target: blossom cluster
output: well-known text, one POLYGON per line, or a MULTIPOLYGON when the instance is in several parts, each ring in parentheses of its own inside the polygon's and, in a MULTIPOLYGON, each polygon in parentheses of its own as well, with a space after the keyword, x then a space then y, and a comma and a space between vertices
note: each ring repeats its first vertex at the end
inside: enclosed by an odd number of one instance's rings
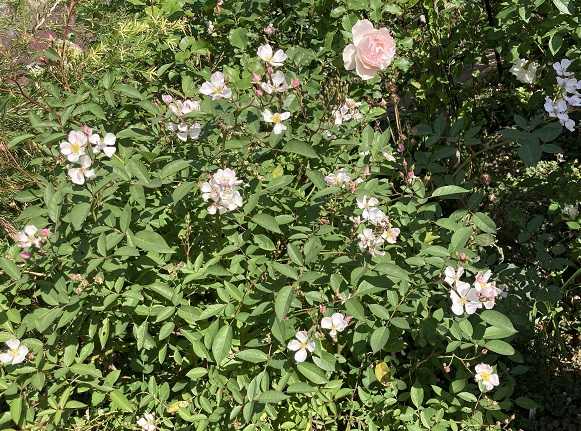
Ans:
MULTIPOLYGON (((307 358, 308 354, 315 352, 315 342, 309 336, 308 331, 299 331, 295 334, 295 338, 288 343, 287 348, 295 353, 294 358, 297 363, 304 362, 307 358)), ((347 327, 351 321, 351 317, 346 316, 341 313, 335 313, 331 316, 322 318, 320 324, 323 329, 329 330, 329 334, 333 341, 337 342, 337 336, 339 332, 343 332, 347 327)))
POLYGON ((203 183, 200 187, 202 194, 203 201, 212 201, 207 211, 211 214, 221 213, 232 211, 242 206, 243 202, 242 197, 238 189, 242 182, 241 180, 237 179, 236 174, 233 170, 228 168, 224 169, 219 169, 212 175, 208 181, 203 183))
POLYGON ((448 265, 444 272, 445 277, 444 281, 451 287, 450 293, 450 297, 452 301, 452 312, 457 315, 469 314, 473 314, 480 308, 490 309, 494 308, 497 298, 504 296, 504 292, 497 286, 495 281, 489 281, 493 273, 489 270, 482 272, 478 272, 475 277, 473 284, 460 280, 464 273, 464 268, 460 266, 456 269, 448 265))
POLYGON ((83 185, 88 180, 96 176, 93 166, 93 158, 98 154, 103 153, 106 157, 110 158, 116 153, 116 136, 111 133, 106 133, 102 138, 99 134, 93 133, 91 128, 87 127, 83 127, 81 131, 71 130, 67 136, 67 140, 60 143, 60 151, 70 163, 68 170, 68 175, 74 184, 83 185))
POLYGON ((578 92, 581 90, 581 80, 577 80, 573 73, 567 70, 572 63, 570 59, 564 59, 553 64, 553 69, 555 70, 557 83, 560 89, 558 97, 555 100, 548 96, 546 96, 544 108, 550 117, 557 118, 564 127, 571 131, 575 131, 575 121, 568 116, 573 108, 581 107, 581 93, 578 92))
POLYGON ((199 138, 202 128, 201 124, 197 122, 189 123, 186 118, 188 114, 200 111, 200 102, 188 99, 184 100, 176 100, 170 95, 162 95, 162 99, 177 122, 170 122, 166 123, 167 129, 175 133, 179 140, 186 142, 188 139, 195 140, 199 138))
POLYGON ((377 198, 365 195, 357 198, 357 207, 362 210, 361 218, 354 219, 355 224, 360 224, 362 220, 370 223, 374 228, 364 228, 358 235, 360 250, 369 252, 373 256, 382 256, 386 253, 380 248, 386 243, 395 244, 400 233, 400 229, 392 226, 388 216, 378 207, 379 203, 377 198))
POLYGON ((50 230, 48 228, 40 229, 33 225, 26 225, 23 230, 16 234, 16 240, 18 244, 23 250, 20 254, 21 258, 25 260, 29 259, 31 255, 30 249, 33 247, 39 249, 41 248, 43 244, 47 239, 50 234, 50 230))

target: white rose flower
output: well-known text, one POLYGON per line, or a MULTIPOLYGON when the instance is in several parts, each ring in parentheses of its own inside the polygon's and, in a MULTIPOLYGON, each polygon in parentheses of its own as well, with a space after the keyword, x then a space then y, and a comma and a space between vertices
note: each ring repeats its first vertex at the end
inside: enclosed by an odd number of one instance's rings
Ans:
POLYGON ((322 328, 330 330, 330 335, 333 340, 337 339, 337 332, 343 332, 347 327, 349 322, 342 313, 335 313, 330 317, 324 317, 321 321, 321 326, 322 328))
POLYGON ((68 135, 68 140, 60 143, 60 150, 63 155, 66 156, 67 160, 71 162, 77 162, 81 156, 85 154, 85 150, 87 143, 88 139, 86 135, 82 132, 78 131, 70 131, 68 135))
POLYGON ((93 151, 97 154, 103 152, 107 157, 111 158, 116 151, 116 136, 112 133, 106 133, 103 139, 97 134, 94 134, 89 137, 89 140, 93 146, 93 151))
POLYGON ((265 44, 260 46, 257 51, 257 55, 265 62, 270 65, 274 67, 278 67, 282 66, 284 62, 287 58, 287 56, 281 48, 273 52, 273 48, 269 44, 265 44))
POLYGON ((499 385, 499 377, 494 371, 493 367, 485 363, 481 363, 475 366, 475 381, 482 384, 486 392, 493 389, 494 387, 499 385))
POLYGON ((267 109, 263 113, 263 121, 274 124, 273 133, 277 135, 281 133, 288 128, 282 122, 290 118, 290 112, 274 113, 267 109))
POLYGON ((4 364, 11 365, 16 365, 20 363, 24 362, 29 351, 29 350, 25 345, 21 344, 21 341, 17 339, 11 339, 5 342, 5 344, 8 348, 8 350, 4 352, 0 353, 0 362, 4 364))
POLYGON ((79 185, 83 185, 85 182, 87 180, 95 177, 95 173, 93 169, 90 169, 92 165, 92 160, 87 155, 82 155, 79 160, 80 167, 70 168, 69 167, 68 174, 72 182, 79 185))
POLYGON ((295 352, 294 358, 297 363, 301 363, 306 360, 309 352, 312 353, 315 349, 315 342, 309 339, 307 331, 298 331, 295 336, 295 338, 288 343, 287 348, 290 350, 295 352))
POLYGON ((157 426, 155 424, 155 417, 154 413, 147 413, 137 421, 137 425, 141 427, 142 431, 155 431, 157 430, 157 426))
POLYGON ((211 80, 203 83, 199 90, 203 94, 209 96, 212 100, 225 99, 230 99, 232 96, 232 91, 225 85, 225 81, 224 76, 222 72, 216 72, 211 75, 211 80))

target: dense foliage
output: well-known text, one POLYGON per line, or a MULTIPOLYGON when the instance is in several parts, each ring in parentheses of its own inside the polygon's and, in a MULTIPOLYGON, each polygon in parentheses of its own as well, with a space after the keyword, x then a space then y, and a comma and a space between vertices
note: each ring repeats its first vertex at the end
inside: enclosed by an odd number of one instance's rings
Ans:
POLYGON ((517 337, 530 338, 536 324, 553 318, 555 303, 577 285, 581 242, 580 194, 578 109, 581 105, 580 10, 574 1, 552 0, 490 2, 442 1, 315 0, 275 1, 130 0, 127 5, 88 5, 64 2, 65 25, 48 36, 32 32, 32 40, 17 39, 4 45, 4 53, 17 52, 24 42, 35 58, 6 57, 2 60, 5 154, 18 154, 11 168, 26 184, 10 193, 17 215, 0 220, 7 233, 0 259, 0 340, 7 345, 0 355, 1 427, 5 429, 280 430, 412 430, 509 429, 516 412, 543 408, 519 383, 530 367, 517 337), (550 287, 533 291, 513 265, 525 266, 550 287), (83 23, 118 17, 110 29, 97 26, 94 39, 72 17, 83 23), (510 176, 498 189, 492 172, 510 176), (528 192, 516 198, 512 194, 517 187, 528 192), (526 244, 513 256, 515 243, 526 244))

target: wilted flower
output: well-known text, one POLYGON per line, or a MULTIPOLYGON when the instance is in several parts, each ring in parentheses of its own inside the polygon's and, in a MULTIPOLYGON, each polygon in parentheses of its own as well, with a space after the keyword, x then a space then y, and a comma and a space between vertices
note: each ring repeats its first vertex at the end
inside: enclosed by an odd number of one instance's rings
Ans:
POLYGON ((485 363, 481 363, 475 366, 475 381, 482 385, 485 391, 491 391, 494 387, 499 385, 499 377, 494 371, 493 367, 485 363))
POLYGON ((294 358, 297 363, 301 363, 305 361, 309 352, 312 353, 315 349, 315 342, 309 339, 307 331, 298 331, 295 336, 295 338, 288 343, 287 348, 290 350, 295 352, 294 358))
POLYGON ((236 178, 236 173, 227 167, 226 169, 220 169, 213 174, 208 181, 203 183, 200 188, 203 200, 207 201, 211 200, 212 202, 208 208, 208 212, 211 214, 218 212, 221 214, 235 209, 242 206, 243 202, 240 194, 237 189, 242 182, 236 178))
POLYGON ((359 247, 361 251, 367 251, 373 256, 381 256, 385 255, 385 252, 381 251, 380 248, 384 243, 384 239, 380 236, 376 236, 373 230, 366 227, 358 236, 359 242, 359 247))
POLYGON ((17 234, 16 239, 20 247, 24 249, 27 249, 33 246, 39 248, 42 244, 44 238, 40 235, 37 227, 33 225, 26 225, 22 231, 17 234))
POLYGON ((85 150, 87 143, 88 139, 86 134, 80 131, 70 131, 68 135, 68 140, 60 143, 60 150, 62 154, 66 156, 67 160, 71 162, 77 162, 81 156, 85 154, 85 150))
POLYGON ((273 48, 269 44, 265 44, 260 46, 257 51, 257 55, 265 62, 273 67, 278 67, 282 66, 287 57, 284 51, 280 49, 273 51, 273 48))
POLYGON ((281 70, 276 72, 271 75, 271 82, 264 82, 260 83, 261 88, 267 93, 271 94, 274 92, 284 92, 288 90, 288 85, 284 74, 281 70))
POLYGON ((97 134, 93 134, 89 137, 89 141, 93 146, 93 151, 97 154, 103 152, 107 157, 111 158, 116 151, 116 136, 112 133, 106 133, 103 139, 97 134))
POLYGON ((509 71, 514 75, 515 75, 518 80, 526 84, 531 84, 535 81, 536 77, 537 70, 539 66, 537 62, 530 62, 526 60, 522 59, 518 59, 513 65, 509 71))
POLYGON ((347 327, 349 322, 342 313, 335 313, 330 317, 324 317, 321 321, 321 327, 325 329, 330 329, 330 335, 333 340, 337 339, 337 332, 343 332, 347 327))
POLYGON ((334 119, 335 125, 340 125, 352 119, 357 120, 361 119, 362 115, 359 110, 361 103, 349 98, 346 98, 344 103, 332 112, 334 119))
POLYGON ((211 75, 210 80, 203 83, 199 90, 203 94, 208 96, 212 98, 212 100, 224 99, 228 99, 232 97, 232 91, 225 85, 225 81, 224 76, 222 72, 216 72, 211 75))
POLYGON ((351 70, 355 69, 358 76, 365 80, 371 79, 381 70, 383 70, 390 65, 395 55, 395 42, 388 29, 384 27, 376 30, 370 20, 359 20, 352 28, 353 43, 346 46, 343 52, 343 57, 344 65, 347 70, 351 70))
POLYGON ((290 117, 290 112, 274 113, 267 109, 263 113, 263 121, 274 124, 273 131, 274 134, 280 134, 288 128, 282 123, 290 117))
POLYGON ((157 426, 155 424, 155 414, 153 413, 147 413, 137 421, 137 425, 141 427, 143 431, 155 431, 157 430, 157 426))
POLYGON ((324 177, 324 179, 327 185, 335 187, 344 187, 351 182, 351 178, 343 168, 338 170, 334 173, 332 173, 324 177))
POLYGON ((190 125, 184 122, 178 124, 170 122, 167 125, 167 129, 173 132, 175 132, 179 140, 186 142, 188 138, 192 140, 197 140, 201 133, 202 128, 201 124, 196 122, 190 125))
POLYGON ((5 344, 8 348, 8 350, 4 352, 0 353, 0 362, 4 364, 15 365, 21 363, 25 360, 29 350, 25 345, 21 344, 20 340, 16 339, 11 339, 5 342, 5 344))
POLYGON ((565 205, 562 209, 562 213, 568 217, 572 219, 576 219, 577 218, 579 214, 578 203, 574 204, 569 204, 565 205))
POLYGON ((79 162, 80 166, 78 167, 68 169, 68 174, 72 182, 79 185, 84 185, 85 181, 92 178, 96 175, 93 169, 90 169, 92 165, 92 161, 90 157, 84 155, 80 157, 79 162))
POLYGON ((388 244, 395 244, 400 233, 400 229, 398 228, 388 228, 387 230, 383 232, 382 236, 388 244))

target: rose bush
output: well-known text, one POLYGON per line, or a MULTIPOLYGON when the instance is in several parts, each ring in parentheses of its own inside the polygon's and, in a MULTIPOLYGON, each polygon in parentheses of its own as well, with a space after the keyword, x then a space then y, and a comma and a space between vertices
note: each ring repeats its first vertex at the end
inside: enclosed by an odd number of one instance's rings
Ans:
MULTIPOLYGON (((241 2, 163 1, 146 5, 133 0, 133 11, 145 27, 169 26, 168 34, 148 40, 153 55, 141 59, 147 70, 108 70, 59 87, 49 80, 38 85, 39 104, 28 108, 29 128, 13 135, 9 146, 35 146, 47 171, 36 187, 18 193, 20 230, 3 248, 0 341, 5 342, 0 380, 4 400, 0 426, 9 429, 77 429, 208 430, 494 429, 509 420, 513 407, 535 405, 526 398, 513 396, 524 358, 510 343, 517 332, 502 301, 512 286, 490 270, 499 258, 495 223, 481 208, 483 197, 447 159, 466 148, 422 148, 437 143, 446 130, 440 119, 427 128, 416 127, 417 152, 410 151, 402 123, 397 91, 409 81, 414 45, 392 6, 377 2, 302 2, 296 7, 241 2), (279 31, 277 26, 299 29, 300 35, 279 31)), ((64 52, 48 49, 45 73, 66 73, 64 52)), ((477 131, 459 122, 452 127, 466 146, 477 131)))

